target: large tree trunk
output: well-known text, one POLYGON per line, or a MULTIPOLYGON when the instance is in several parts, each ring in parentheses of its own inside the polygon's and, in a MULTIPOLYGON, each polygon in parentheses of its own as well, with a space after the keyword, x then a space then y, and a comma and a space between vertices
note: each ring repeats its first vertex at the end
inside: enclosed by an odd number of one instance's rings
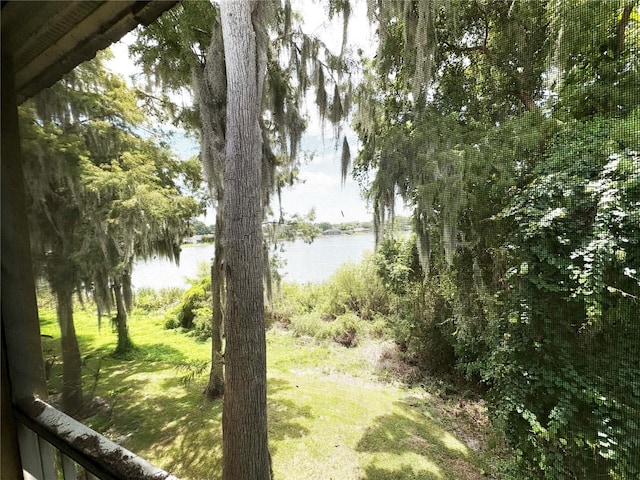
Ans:
POLYGON ((61 332, 61 344, 63 369, 62 409, 71 416, 81 413, 84 406, 84 402, 82 386, 81 357, 74 324, 72 301, 74 289, 71 283, 51 284, 52 291, 56 294, 57 306, 57 316, 61 332))
POLYGON ((223 204, 221 190, 219 190, 218 201, 218 209, 216 215, 215 245, 214 260, 211 271, 212 313, 212 361, 208 384, 204 392, 206 397, 211 400, 222 396, 224 389, 224 376, 222 348, 222 328, 223 316, 222 312, 223 266, 223 258, 222 233, 224 226, 222 211, 223 204))
POLYGON ((116 323, 118 340, 115 352, 118 354, 125 354, 133 348, 133 344, 130 339, 128 331, 127 318, 127 312, 123 292, 122 284, 120 280, 115 280, 113 286, 116 304, 116 323))
POLYGON ((262 272, 261 136, 258 120, 262 94, 260 77, 263 73, 259 65, 263 59, 258 48, 252 19, 259 2, 233 0, 221 2, 220 6, 227 74, 227 110, 224 220, 225 224, 225 265, 227 292, 225 367, 225 390, 223 410, 223 480, 267 480, 271 478, 267 434, 266 369, 266 350, 262 272))

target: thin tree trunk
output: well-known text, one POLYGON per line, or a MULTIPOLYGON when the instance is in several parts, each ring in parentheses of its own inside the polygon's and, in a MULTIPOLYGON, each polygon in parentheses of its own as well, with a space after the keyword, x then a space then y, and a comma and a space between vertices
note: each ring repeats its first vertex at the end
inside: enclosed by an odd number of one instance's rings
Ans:
POLYGON ((214 260, 211 269, 212 314, 212 361, 208 384, 204 392, 206 397, 211 400, 222 396, 224 391, 224 364, 222 352, 222 324, 223 320, 222 307, 222 293, 223 257, 222 234, 224 222, 223 221, 222 208, 223 204, 221 192, 218 196, 218 207, 216 215, 215 245, 214 260))
POLYGON ((222 311, 224 280, 223 276, 224 238, 223 216, 224 192, 223 186, 226 113, 226 80, 222 33, 220 25, 216 23, 213 27, 211 43, 207 50, 206 65, 202 71, 197 66, 192 72, 201 122, 202 151, 201 160, 204 172, 212 195, 217 201, 214 261, 211 274, 212 308, 212 351, 209 381, 204 393, 209 400, 222 396, 224 389, 224 371, 222 349, 222 335, 223 315, 222 311))
POLYGON ((120 281, 114 281, 113 288, 115 299, 117 313, 116 316, 116 323, 118 340, 115 352, 118 354, 122 354, 128 352, 133 348, 133 344, 130 339, 128 331, 127 318, 127 313, 124 298, 122 285, 120 281))
POLYGON ((625 32, 631 18, 632 13, 636 2, 631 1, 624 8, 621 17, 620 21, 617 28, 616 34, 616 38, 614 50, 614 58, 618 60, 622 51, 624 50, 625 38, 625 32))
POLYGON ((263 73, 258 65, 261 61, 252 17, 259 2, 245 1, 222 1, 220 6, 227 74, 227 99, 226 160, 224 178, 225 267, 227 291, 225 366, 225 390, 223 412, 223 480, 267 480, 271 478, 267 428, 266 375, 266 350, 262 272, 263 265, 261 221, 262 216, 261 193, 261 135, 258 120, 262 94, 260 77, 263 73))
POLYGON ((131 277, 130 270, 122 274, 122 291, 123 295, 124 305, 126 309, 126 312, 131 312, 133 305, 133 294, 131 277))
POLYGON ((74 326, 72 301, 74 289, 72 284, 50 285, 55 294, 57 301, 57 316, 61 333, 61 343, 63 367, 62 409, 70 415, 77 415, 82 411, 84 404, 82 385, 81 356, 74 326))

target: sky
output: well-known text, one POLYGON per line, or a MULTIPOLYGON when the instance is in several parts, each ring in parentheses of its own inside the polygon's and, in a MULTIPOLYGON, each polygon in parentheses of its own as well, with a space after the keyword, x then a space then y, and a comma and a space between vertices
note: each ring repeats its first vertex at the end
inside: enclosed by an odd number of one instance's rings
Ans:
MULTIPOLYGON (((341 149, 335 149, 336 141, 333 135, 333 130, 329 125, 323 130, 315 110, 308 106, 307 111, 309 127, 302 140, 301 149, 312 157, 311 161, 302 161, 300 172, 301 182, 283 191, 282 198, 282 208, 287 216, 295 214, 305 215, 314 208, 317 222, 337 223, 372 220, 372 210, 362 197, 359 185, 348 175, 346 181, 342 183, 340 172, 341 149)), ((323 6, 313 2, 292 2, 301 11, 304 22, 304 31, 319 36, 335 53, 340 50, 342 35, 342 22, 339 18, 330 24, 323 6)), ((349 27, 349 45, 354 51, 359 48, 371 56, 375 47, 375 42, 366 18, 366 6, 364 1, 359 1, 351 16, 349 27)), ((136 39, 132 33, 111 47, 114 57, 107 65, 110 69, 124 76, 131 81, 131 76, 141 73, 128 56, 128 45, 136 39)), ((179 156, 186 157, 197 154, 198 146, 194 140, 186 138, 177 131, 172 147, 179 156)), ((356 135, 346 127, 352 158, 356 155, 359 148, 356 135)), ((210 210, 203 220, 208 223, 213 223, 214 217, 210 210)))

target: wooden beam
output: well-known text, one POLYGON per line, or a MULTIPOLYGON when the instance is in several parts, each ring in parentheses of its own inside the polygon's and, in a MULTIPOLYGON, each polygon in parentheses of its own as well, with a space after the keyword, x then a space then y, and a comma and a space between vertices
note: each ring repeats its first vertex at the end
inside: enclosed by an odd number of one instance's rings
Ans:
POLYGON ((19 135, 17 109, 12 79, 11 59, 2 55, 1 108, 1 247, 1 304, 2 331, 7 349, 7 356, 14 399, 31 397, 36 394, 46 399, 47 393, 40 335, 40 331, 31 256, 19 135))
MULTIPOLYGON (((3 50, 2 61, 1 104, 1 257, 1 316, 2 354, 7 365, 12 401, 8 404, 14 414, 13 402, 19 399, 31 398, 36 395, 46 398, 47 394, 34 282, 31 258, 18 125, 18 119, 11 58, 3 50)), ((21 462, 23 467, 42 472, 43 464, 39 448, 33 455, 21 450, 21 462)), ((20 446, 33 443, 33 435, 25 434, 21 429, 17 432, 20 446)), ((10 444, 6 448, 6 453, 17 446, 10 444)), ((3 384, 3 408, 6 400, 5 389, 3 384)), ((3 383, 6 379, 3 365, 3 383)), ((3 472, 6 467, 3 460, 3 472)), ((5 444, 2 448, 5 455, 5 444)), ((3 420, 3 435, 5 425, 3 420)), ((7 478, 21 478, 11 476, 7 478)))
POLYGON ((39 91, 52 85, 64 75, 81 63, 94 57, 96 52, 117 41, 138 25, 147 25, 156 19, 161 13, 175 5, 176 0, 127 1, 75 1, 69 2, 25 2, 9 1, 2 6, 2 51, 13 56, 17 99, 19 104, 39 91))
MULTIPOLYGON (((32 5, 30 9, 23 13, 24 18, 16 20, 18 23, 9 29, 9 33, 5 35, 13 52, 14 58, 14 70, 19 72, 34 59, 56 43, 72 28, 76 25, 82 25, 103 2, 99 1, 91 1, 83 2, 76 1, 72 2, 63 2, 54 4, 57 8, 53 8, 45 2, 23 2, 28 5, 32 5), (15 27, 20 24, 20 28, 15 27)), ((14 2, 9 2, 7 6, 13 6, 14 2)), ((3 9, 3 21, 5 13, 3 9)))

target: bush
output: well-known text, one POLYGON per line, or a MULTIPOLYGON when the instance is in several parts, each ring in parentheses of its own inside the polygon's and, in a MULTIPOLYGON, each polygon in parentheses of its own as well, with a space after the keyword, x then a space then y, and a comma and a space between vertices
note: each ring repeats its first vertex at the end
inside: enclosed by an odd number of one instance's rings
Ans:
POLYGON ((278 321, 286 325, 290 323, 294 316, 307 314, 316 310, 324 293, 324 289, 323 285, 307 284, 302 285, 294 283, 284 282, 282 285, 280 294, 275 297, 273 301, 273 307, 269 314, 274 321, 278 321))
POLYGON ((387 331, 384 317, 390 312, 390 297, 376 274, 372 256, 358 264, 345 264, 324 284, 307 284, 303 285, 284 283, 279 297, 274 300, 273 310, 269 312, 272 319, 289 326, 295 335, 312 337, 318 339, 330 339, 349 347, 356 346, 359 340, 371 334, 380 337, 387 331))
POLYGON ((199 338, 204 340, 211 336, 212 324, 212 309, 210 305, 211 302, 208 302, 209 304, 205 306, 202 306, 193 310, 194 316, 193 320, 194 334, 199 338))
POLYGON ((356 313, 361 318, 365 320, 372 320, 377 313, 389 314, 389 296, 385 288, 377 275, 372 255, 359 264, 346 264, 340 267, 329 280, 325 287, 324 297, 320 307, 326 314, 335 318, 348 312, 356 313))
POLYGON ((390 330, 389 332, 387 317, 380 314, 377 314, 374 318, 369 328, 369 334, 371 337, 380 339, 390 335, 390 330))
POLYGON ((387 238, 383 241, 374 259, 377 273, 383 285, 390 290, 395 312, 388 319, 388 327, 393 337, 410 360, 421 368, 436 373, 448 373, 455 367, 455 357, 453 347, 454 339, 451 330, 453 312, 447 298, 451 296, 447 289, 446 276, 438 274, 436 267, 432 268, 431 277, 424 279, 418 256, 415 236, 404 239, 387 238))
POLYGON ((455 358, 453 346, 453 337, 450 331, 451 308, 439 293, 436 278, 420 282, 408 290, 401 300, 398 314, 389 318, 389 325, 394 337, 406 354, 409 360, 414 363, 422 369, 435 373, 450 373, 455 365, 455 358))
POLYGON ((203 278, 192 280, 193 283, 191 287, 185 291, 180 300, 179 304, 170 310, 165 315, 165 328, 178 328, 191 329, 195 327, 198 332, 198 336, 202 336, 206 338, 210 334, 211 316, 211 284, 210 275, 203 278))
POLYGON ((494 326, 494 346, 483 360, 484 376, 491 384, 494 415, 503 423, 507 440, 519 453, 522 468, 537 478, 565 479, 580 478, 640 479, 640 423, 638 415, 640 411, 640 367, 638 307, 640 284, 637 271, 640 264, 640 189, 638 143, 634 142, 634 150, 623 151, 630 139, 615 145, 611 132, 630 132, 637 128, 637 116, 627 124, 624 120, 594 120, 588 123, 571 125, 551 143, 546 158, 539 160, 530 183, 517 194, 502 215, 502 219, 515 227, 507 240, 512 266, 505 277, 509 287, 501 296, 502 313, 494 326))
POLYGON ((185 290, 177 287, 170 288, 163 288, 158 290, 150 288, 143 288, 136 291, 135 296, 135 307, 145 312, 153 312, 163 310, 175 305, 180 301, 180 297, 184 294, 185 290))
POLYGON ((323 320, 320 313, 314 312, 303 315, 297 315, 291 320, 290 329, 297 336, 306 336, 318 339, 328 339, 331 333, 329 328, 327 326, 327 322, 323 320))
POLYGON ((320 340, 326 340, 330 339, 346 347, 354 347, 358 345, 359 340, 367 336, 371 328, 370 323, 361 319, 355 314, 351 312, 340 316, 333 320, 329 320, 323 319, 322 315, 316 311, 305 315, 300 315, 293 318, 290 325, 291 331, 297 336, 305 336, 314 338, 320 340))
POLYGON ((335 342, 347 347, 353 347, 357 346, 360 338, 367 336, 370 328, 369 324, 360 318, 355 314, 351 312, 338 317, 333 321, 329 323, 329 329, 331 333, 331 337, 335 342))

